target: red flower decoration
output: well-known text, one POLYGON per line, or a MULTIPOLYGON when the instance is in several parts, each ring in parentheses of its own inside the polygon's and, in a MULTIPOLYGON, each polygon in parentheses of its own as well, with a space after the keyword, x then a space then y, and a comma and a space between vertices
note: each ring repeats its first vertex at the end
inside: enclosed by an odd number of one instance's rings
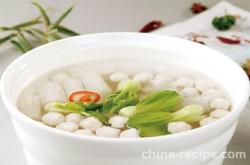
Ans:
POLYGON ((147 33, 157 29, 163 26, 163 22, 161 21, 152 21, 148 23, 144 26, 142 27, 144 28, 141 28, 140 32, 147 33))
POLYGON ((206 10, 208 8, 200 3, 193 3, 191 9, 191 11, 195 14, 201 13, 202 12, 206 10))

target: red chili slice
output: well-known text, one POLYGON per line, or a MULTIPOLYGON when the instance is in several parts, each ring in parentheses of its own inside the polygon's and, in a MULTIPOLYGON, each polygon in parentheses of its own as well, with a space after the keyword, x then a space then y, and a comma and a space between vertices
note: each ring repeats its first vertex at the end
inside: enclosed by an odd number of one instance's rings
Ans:
POLYGON ((100 97, 101 96, 97 93, 89 91, 79 91, 72 93, 69 98, 69 101, 72 102, 78 101, 87 102, 94 102, 94 103, 99 101, 100 97))
POLYGON ((208 8, 200 3, 193 3, 191 9, 191 11, 195 14, 200 13, 206 10, 208 8))
POLYGON ((237 39, 233 39, 219 36, 216 37, 222 42, 228 44, 240 44, 241 42, 241 40, 237 39))
POLYGON ((163 26, 163 22, 161 21, 152 21, 148 23, 144 26, 144 27, 140 29, 140 32, 147 33, 157 29, 163 26))

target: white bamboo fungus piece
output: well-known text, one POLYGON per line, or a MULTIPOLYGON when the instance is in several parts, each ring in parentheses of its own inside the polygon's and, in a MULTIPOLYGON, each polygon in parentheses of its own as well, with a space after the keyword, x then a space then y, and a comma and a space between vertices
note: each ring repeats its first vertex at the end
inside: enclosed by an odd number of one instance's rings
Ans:
POLYGON ((65 91, 68 97, 74 92, 84 90, 84 88, 82 82, 78 79, 73 78, 69 78, 64 80, 63 80, 62 84, 65 91))
POLYGON ((53 75, 52 75, 50 79, 52 79, 50 80, 57 83, 61 83, 65 80, 71 77, 67 74, 65 73, 58 73, 53 75))
POLYGON ((97 93, 101 95, 101 99, 110 94, 112 91, 111 89, 101 76, 95 73, 87 73, 85 72, 82 77, 81 79, 87 91, 88 90, 89 90, 97 93))
POLYGON ((67 98, 65 93, 61 85, 61 84, 54 82, 49 81, 47 82, 38 87, 37 91, 40 98, 41 104, 44 105, 46 104, 54 101, 65 102, 67 101, 67 98))
POLYGON ((41 109, 39 96, 37 96, 37 95, 30 92, 25 93, 27 94, 22 95, 20 100, 20 105, 19 105, 22 112, 33 119, 38 120, 42 119, 41 118, 41 109))

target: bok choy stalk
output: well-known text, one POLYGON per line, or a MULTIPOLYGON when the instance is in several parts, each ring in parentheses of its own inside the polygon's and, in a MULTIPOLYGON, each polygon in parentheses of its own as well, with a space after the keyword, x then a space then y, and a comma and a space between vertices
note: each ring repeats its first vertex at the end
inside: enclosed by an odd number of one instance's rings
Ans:
POLYGON ((95 117, 103 123, 107 125, 108 125, 108 119, 105 115, 101 113, 96 111, 97 110, 101 108, 101 105, 99 104, 91 103, 75 102, 69 102, 65 103, 57 102, 53 102, 49 103, 44 106, 44 110, 48 112, 52 111, 55 112, 59 112, 64 114, 73 113, 78 113, 87 116, 91 116, 95 117))
POLYGON ((105 99, 103 103, 102 112, 109 114, 113 114, 117 113, 123 108, 127 106, 131 106, 136 105, 139 101, 139 97, 138 93, 141 87, 140 83, 138 81, 130 80, 126 80, 121 82, 118 84, 117 92, 116 92, 113 94, 112 94, 105 99))
POLYGON ((137 113, 141 112, 154 111, 170 111, 174 109, 180 102, 181 101, 181 97, 177 92, 168 90, 161 90, 163 91, 156 92, 149 95, 143 100, 139 102, 136 106, 132 106, 126 107, 120 110, 119 113, 119 114, 130 117, 137 113))
POLYGON ((204 113, 204 109, 201 106, 197 105, 188 105, 175 112, 159 111, 152 111, 140 112, 129 118, 128 123, 127 123, 129 127, 137 128, 140 132, 140 135, 144 137, 158 136, 167 134, 167 125, 169 122, 182 121, 190 123, 193 123, 198 121, 202 119, 202 114, 204 113))
POLYGON ((173 117, 171 118, 171 122, 182 121, 189 123, 192 123, 200 120, 204 117, 201 115, 205 112, 204 108, 199 105, 193 104, 195 105, 188 105, 177 111, 173 113, 173 117))

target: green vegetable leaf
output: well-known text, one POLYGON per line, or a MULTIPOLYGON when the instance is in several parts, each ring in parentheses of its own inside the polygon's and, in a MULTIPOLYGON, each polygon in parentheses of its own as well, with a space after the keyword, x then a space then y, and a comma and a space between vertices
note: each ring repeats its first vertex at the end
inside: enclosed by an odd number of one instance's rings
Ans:
POLYGON ((88 104, 80 102, 69 102, 65 103, 57 102, 52 102, 47 104, 44 107, 44 111, 48 112, 52 111, 55 112, 59 112, 64 114, 73 113, 78 113, 87 116, 92 116, 96 118, 102 122, 103 123, 107 125, 108 125, 108 118, 103 114, 99 112, 93 110, 97 110, 102 105, 93 103, 88 104))
POLYGON ((195 105, 196 104, 192 105, 188 105, 177 111, 173 113, 173 119, 172 117, 171 122, 180 121, 182 121, 190 123, 196 122, 202 119, 203 118, 202 114, 204 113, 204 108, 199 105, 195 105))
POLYGON ((58 27, 58 26, 68 14, 72 11, 73 7, 72 5, 71 7, 62 14, 55 22, 56 23, 53 23, 50 27, 50 29, 53 29, 58 27))
POLYGON ((152 111, 148 112, 144 112, 138 113, 133 116, 129 118, 128 123, 127 123, 129 127, 137 128, 140 132, 140 135, 144 137, 150 137, 155 136, 166 135, 167 133, 167 124, 171 118, 172 116, 173 115, 169 112, 161 111, 154 112, 156 111, 152 111))
POLYGON ((127 80, 120 82, 118 85, 118 90, 116 93, 112 94, 106 98, 103 102, 102 112, 107 113, 117 113, 123 108, 128 106, 132 106, 136 105, 139 101, 139 98, 138 93, 141 87, 140 83, 136 81, 132 80, 127 80))
POLYGON ((48 112, 51 111, 60 112, 65 114, 72 113, 78 113, 86 115, 85 114, 86 110, 79 104, 78 104, 74 102, 63 103, 59 102, 53 102, 49 103, 44 106, 44 110, 48 112))
POLYGON ((74 102, 79 105, 88 111, 93 111, 100 110, 102 106, 102 104, 92 103, 88 103, 78 102, 74 102))
POLYGON ((58 26, 57 28, 58 32, 59 32, 66 35, 71 36, 73 36, 80 35, 80 34, 63 26, 58 26))
POLYGON ((190 123, 193 123, 198 121, 202 119, 202 114, 204 113, 204 109, 201 106, 197 105, 188 105, 175 112, 157 111, 151 111, 141 112, 136 114, 129 118, 128 123, 127 123, 129 127, 137 128, 140 132, 140 135, 145 137, 158 136, 167 134, 167 124, 170 122, 182 121, 190 123))
POLYGON ((129 79, 127 80, 122 81, 118 84, 117 89, 117 91, 121 91, 125 93, 126 92, 130 91, 134 93, 139 92, 139 91, 141 88, 141 84, 137 81, 129 79))
POLYGON ((35 2, 32 2, 32 4, 36 6, 39 10, 41 14, 42 15, 45 22, 46 26, 49 26, 51 23, 49 17, 46 12, 44 8, 39 4, 35 2))
POLYGON ((119 112, 120 115, 130 117, 137 113, 137 111, 136 106, 129 106, 122 108, 119 112))
POLYGON ((164 90, 162 91, 156 92, 149 95, 136 106, 137 110, 137 112, 152 111, 161 111, 159 110, 166 111, 170 111, 180 103, 181 99, 181 97, 177 92, 168 90, 164 90))
POLYGON ((91 111, 86 112, 91 116, 92 116, 96 118, 100 121, 106 125, 109 125, 108 121, 108 117, 103 114, 99 112, 91 111))
POLYGON ((118 113, 119 111, 120 110, 125 107, 130 106, 136 105, 139 101, 139 98, 137 93, 134 93, 130 91, 129 92, 125 92, 119 91, 109 96, 104 100, 103 105, 102 111, 105 113, 110 113, 110 114, 114 113, 118 113))

